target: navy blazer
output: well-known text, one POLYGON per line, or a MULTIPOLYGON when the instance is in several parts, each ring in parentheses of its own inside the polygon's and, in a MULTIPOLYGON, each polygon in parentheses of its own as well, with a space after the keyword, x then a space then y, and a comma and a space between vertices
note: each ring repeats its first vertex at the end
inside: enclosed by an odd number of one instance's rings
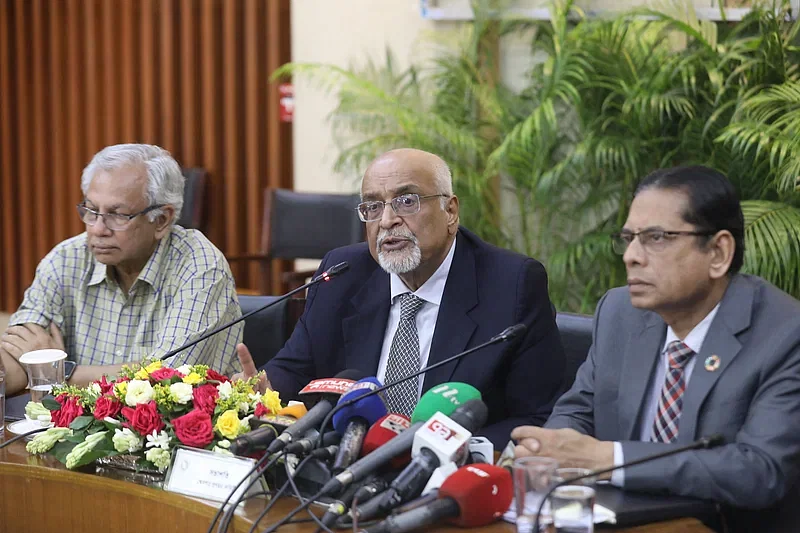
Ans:
MULTIPOLYGON (((525 424, 542 425, 547 419, 562 387, 565 359, 547 290, 547 278, 544 267, 536 260, 487 244, 466 229, 459 228, 453 261, 446 283, 432 341, 428 364, 432 364, 484 342, 511 325, 523 322, 528 328, 526 336, 512 344, 495 345, 433 370, 424 376, 423 392, 440 383, 453 381, 469 383, 478 389, 489 408, 489 420, 482 432, 499 448, 505 445, 513 428, 525 424)), ((369 253, 366 242, 332 250, 322 261, 319 272, 344 260, 350 264, 349 270, 331 281, 312 287, 309 291, 305 310, 286 345, 264 368, 273 387, 285 398, 293 398, 310 380, 333 376, 345 369, 358 369, 369 375, 376 375, 390 309, 390 279, 369 253)))

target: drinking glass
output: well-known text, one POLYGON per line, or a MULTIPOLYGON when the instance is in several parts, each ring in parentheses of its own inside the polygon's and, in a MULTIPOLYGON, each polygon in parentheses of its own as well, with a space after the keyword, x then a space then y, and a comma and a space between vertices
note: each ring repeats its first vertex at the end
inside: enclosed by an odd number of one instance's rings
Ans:
POLYGON ((28 375, 28 385, 31 395, 31 401, 40 402, 45 395, 49 394, 53 386, 63 384, 65 379, 64 361, 68 355, 63 351, 56 349, 43 349, 25 353, 20 357, 19 361, 24 364, 28 375))
MULTIPOLYGON (((516 518, 517 533, 532 533, 537 511, 544 496, 551 487, 558 464, 555 459, 542 457, 526 457, 515 459, 512 468, 517 517, 516 518)), ((544 530, 550 522, 550 516, 549 503, 545 501, 539 521, 540 530, 544 530)))
POLYGON ((565 485, 555 489, 550 498, 552 519, 556 533, 594 533, 593 512, 595 497, 595 490, 591 487, 583 485, 565 485))

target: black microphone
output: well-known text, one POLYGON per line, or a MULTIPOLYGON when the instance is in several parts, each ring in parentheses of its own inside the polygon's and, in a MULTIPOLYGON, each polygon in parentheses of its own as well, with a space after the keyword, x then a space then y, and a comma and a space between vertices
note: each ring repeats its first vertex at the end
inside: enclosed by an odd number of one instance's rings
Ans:
MULTIPOLYGON (((318 439, 315 431, 315 436, 306 437, 295 441, 287 445, 284 450, 286 453, 298 456, 304 456, 310 453, 315 447, 315 446, 318 439)), ((322 442, 324 447, 338 444, 342 437, 335 431, 331 431, 324 434, 322 442)))
POLYGON ((403 378, 387 384, 351 400, 338 403, 325 419, 322 424, 320 431, 324 431, 333 416, 340 410, 350 406, 368 396, 378 394, 400 383, 417 377, 422 374, 439 367, 462 358, 475 352, 498 343, 510 341, 522 334, 528 329, 524 324, 520 323, 507 328, 487 341, 479 345, 452 356, 436 363, 425 367, 403 378))
POLYGON ((348 262, 341 262, 315 277, 307 283, 290 291, 282 296, 269 302, 263 306, 253 310, 230 322, 218 327, 183 345, 166 353, 166 354, 159 358, 162 361, 177 354, 182 351, 187 349, 212 336, 225 330, 255 314, 279 303, 289 298, 293 295, 313 285, 315 285, 323 281, 328 281, 332 278, 348 270, 349 266, 348 262))
POLYGON ((555 490, 559 487, 570 484, 583 479, 595 477, 620 469, 625 468, 652 461, 687 451, 698 449, 711 449, 724 443, 724 437, 720 434, 715 434, 711 436, 702 438, 684 446, 663 452, 643 457, 639 459, 607 468, 592 471, 586 474, 570 478, 554 484, 545 494, 541 500, 537 510, 536 517, 532 531, 539 531, 539 520, 544 504, 555 490))

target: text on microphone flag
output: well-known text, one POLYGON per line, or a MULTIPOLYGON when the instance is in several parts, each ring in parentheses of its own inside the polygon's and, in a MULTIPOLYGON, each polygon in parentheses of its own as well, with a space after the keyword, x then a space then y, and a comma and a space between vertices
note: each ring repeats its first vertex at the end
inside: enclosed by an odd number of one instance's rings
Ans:
POLYGON ((350 389, 355 382, 355 380, 340 378, 323 378, 311 381, 299 391, 299 394, 324 393, 336 394, 341 396, 350 390, 350 389))
POLYGON ((398 414, 390 413, 381 420, 379 422, 381 427, 398 434, 409 428, 411 424, 409 419, 406 417, 398 414))

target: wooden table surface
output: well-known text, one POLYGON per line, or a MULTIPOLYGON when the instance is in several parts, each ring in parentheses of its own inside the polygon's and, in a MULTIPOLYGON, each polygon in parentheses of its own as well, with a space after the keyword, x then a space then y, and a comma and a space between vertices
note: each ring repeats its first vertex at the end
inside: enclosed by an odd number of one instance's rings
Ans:
MULTIPOLYGON (((140 475, 133 483, 134 473, 116 468, 85 467, 78 471, 69 471, 51 455, 33 456, 27 453, 23 443, 18 441, 0 450, 0 533, 47 533, 92 532, 139 533, 151 531, 168 532, 205 532, 218 508, 216 503, 184 496, 139 483, 147 483, 149 477, 140 475)), ((709 529, 696 519, 682 519, 614 530, 629 533, 710 533, 709 529)), ((266 504, 267 499, 255 498, 238 510, 232 531, 246 533, 266 504)), ((264 529, 286 515, 297 503, 295 499, 285 498, 277 503, 259 526, 264 529)), ((312 533, 316 528, 314 524, 289 524, 279 529, 283 533, 312 533)), ((515 533, 514 526, 503 521, 481 529, 482 533, 515 533)), ((463 529, 450 526, 435 527, 436 533, 454 533, 463 529)), ((1 442, 13 436, 7 431, 1 442)))

